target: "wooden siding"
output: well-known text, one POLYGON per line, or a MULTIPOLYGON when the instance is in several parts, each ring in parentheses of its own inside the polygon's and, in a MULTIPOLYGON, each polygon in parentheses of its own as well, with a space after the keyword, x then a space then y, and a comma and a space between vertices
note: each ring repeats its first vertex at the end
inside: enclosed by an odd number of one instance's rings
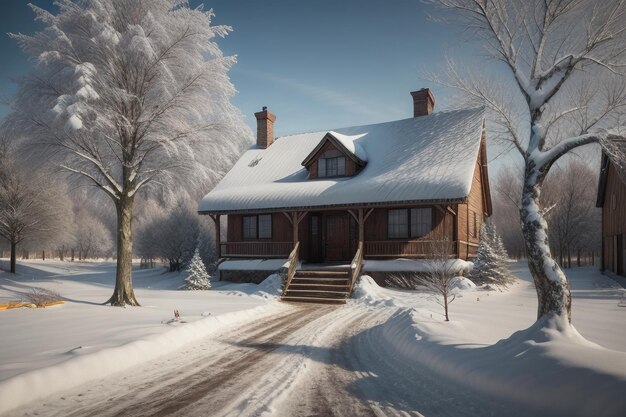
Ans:
MULTIPOLYGON (((429 243, 445 237, 456 244, 455 252, 459 258, 466 259, 475 257, 479 241, 479 230, 487 214, 490 198, 488 188, 485 187, 486 180, 486 154, 484 139, 475 166, 470 193, 465 203, 450 206, 436 205, 411 205, 379 207, 375 208, 366 220, 364 229, 365 257, 378 259, 402 257, 427 257, 429 243), (416 239, 390 239, 388 235, 388 210, 396 208, 409 208, 429 206, 432 210, 432 221, 433 229, 423 237, 416 239)), ((276 212, 272 214, 272 239, 263 241, 244 241, 242 231, 242 214, 227 215, 227 242, 247 242, 249 245, 231 245, 232 252, 243 251, 239 256, 246 256, 246 248, 253 248, 252 252, 258 253, 265 251, 277 256, 286 252, 286 241, 293 245, 293 231, 291 223, 283 213, 276 212), (254 245, 249 242, 259 242, 254 245)), ((330 210, 326 211, 311 211, 299 222, 298 239, 300 243, 300 259, 308 262, 312 244, 310 231, 311 215, 319 216, 320 224, 322 259, 325 255, 326 216, 346 216, 349 222, 347 245, 349 246, 345 260, 349 260, 356 251, 358 236, 358 230, 355 219, 345 210, 330 210)), ((320 150, 317 156, 329 149, 335 149, 334 145, 328 141, 320 150)), ((312 173, 316 175, 317 157, 310 165, 312 173)), ((346 157, 346 170, 351 162, 353 170, 356 166, 353 161, 346 157)), ((254 253, 248 253, 249 257, 253 257, 254 253)))
POLYGON ((622 275, 626 276, 626 185, 619 176, 614 166, 609 161, 602 210, 603 261, 603 269, 622 275))
MULTIPOLYGON (((489 198, 485 190, 484 184, 482 164, 485 153, 481 151, 476 162, 470 193, 466 203, 460 204, 457 207, 459 254, 460 259, 466 259, 475 257, 480 237, 480 228, 486 216, 486 198, 489 198), (474 215, 477 219, 474 225, 474 215)), ((484 139, 481 143, 481 147, 485 146, 484 139)))
MULTIPOLYGON (((327 151, 332 150, 337 150, 343 154, 334 144, 330 142, 326 142, 320 149, 316 154, 312 161, 307 167, 309 171, 309 179, 318 179, 318 162, 320 155, 327 151)), ((345 176, 353 176, 357 171, 357 166, 355 162, 346 155, 345 168, 345 176)))

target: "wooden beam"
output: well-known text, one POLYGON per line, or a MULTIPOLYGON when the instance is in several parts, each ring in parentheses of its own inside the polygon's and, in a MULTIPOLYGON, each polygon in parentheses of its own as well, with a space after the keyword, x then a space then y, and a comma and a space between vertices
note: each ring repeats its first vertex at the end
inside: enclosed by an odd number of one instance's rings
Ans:
POLYGON ((374 210, 374 208, 370 208, 370 210, 369 208, 365 214, 364 220, 365 222, 370 215, 371 215, 374 210))
POLYGON ((364 216, 364 211, 361 207, 361 209, 358 209, 358 218, 357 220, 358 224, 359 244, 362 245, 364 241, 364 225, 365 221, 364 216))
POLYGON ((210 215, 211 219, 214 221, 215 225, 215 236, 216 254, 216 258, 218 261, 221 257, 221 230, 220 215, 218 214, 216 215, 210 215))
POLYGON ((282 214, 286 216, 290 223, 291 224, 293 224, 293 221, 290 213, 286 212, 283 211, 282 214))
POLYGON ((359 222, 358 218, 357 214, 353 211, 355 210, 347 210, 347 211, 354 219, 358 224, 358 220, 359 222))

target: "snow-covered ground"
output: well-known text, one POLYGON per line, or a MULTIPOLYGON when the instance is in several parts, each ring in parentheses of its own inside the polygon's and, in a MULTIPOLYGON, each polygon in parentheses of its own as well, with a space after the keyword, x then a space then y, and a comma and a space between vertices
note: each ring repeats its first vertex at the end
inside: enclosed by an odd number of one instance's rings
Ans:
POLYGON ((62 296, 65 304, 44 309, 15 309, 0 311, 0 412, 17 398, 11 390, 10 382, 34 384, 27 392, 32 396, 49 391, 49 381, 37 370, 58 368, 64 372, 72 372, 78 362, 68 360, 83 357, 81 375, 73 381, 69 377, 64 379, 68 386, 127 367, 166 352, 228 324, 250 320, 256 316, 273 314, 283 308, 275 299, 281 283, 275 279, 267 281, 262 285, 216 282, 210 291, 180 291, 184 274, 166 273, 163 268, 137 269, 133 272, 135 290, 142 307, 117 308, 101 305, 111 295, 115 277, 115 263, 72 263, 49 260, 20 262, 17 276, 0 271, 0 304, 18 299, 33 287, 52 289, 62 296), (166 323, 173 318, 175 308, 179 311, 183 320, 188 323, 208 318, 189 327, 184 327, 179 323, 166 323), (12 395, 10 403, 4 395, 12 395))
MULTIPOLYGON (((529 327, 535 322, 536 296, 523 263, 511 267, 521 279, 505 292, 488 292, 468 286, 459 290, 450 310, 451 322, 443 322, 442 308, 427 294, 381 288, 364 277, 355 292, 356 298, 344 306, 306 306, 278 303, 271 296, 277 292, 277 279, 259 285, 217 283, 218 289, 203 293, 174 291, 181 279, 155 271, 136 271, 137 295, 146 308, 117 309, 91 304, 105 300, 112 288, 112 265, 72 265, 72 271, 52 279, 65 264, 27 264, 45 275, 35 282, 76 301, 43 310, 19 310, 0 313, 0 332, 16 336, 0 338, 0 398, 4 411, 12 408, 2 403, 24 395, 23 406, 9 415, 167 415, 389 415, 626 416, 626 302, 623 288, 590 268, 567 270, 572 286, 575 331, 558 331, 561 322, 545 323, 548 330, 529 327), (173 327, 162 324, 176 307, 193 323, 173 327), (108 369, 120 359, 120 352, 135 358, 132 368, 108 369), (80 387, 58 386, 61 378, 84 381, 80 387), (46 382, 51 396, 34 402, 46 382), (33 332, 42 332, 47 336, 37 339, 33 332), (117 328, 119 335, 115 343, 111 340, 117 328), (203 311, 213 315, 201 321, 203 311), (93 367, 81 367, 81 358, 93 367), (88 355, 100 348, 100 354, 88 355)), ((17 283, 0 274, 2 298, 32 281, 28 274, 35 271, 27 269, 17 283)))
POLYGON ((510 403, 511 409, 524 406, 531 415, 626 416, 626 325, 626 291, 614 281, 591 268, 579 268, 566 271, 571 284, 573 299, 573 330, 560 319, 534 324, 537 305, 535 291, 525 264, 519 262, 511 267, 520 280, 504 292, 474 290, 460 291, 451 306, 451 323, 442 322, 442 308, 426 294, 380 288, 368 276, 362 279, 357 290, 359 297, 354 303, 377 308, 399 307, 386 323, 379 327, 377 336, 387 347, 387 353, 396 355, 407 363, 419 364, 435 374, 471 388, 480 394, 498 398, 500 403, 510 403))

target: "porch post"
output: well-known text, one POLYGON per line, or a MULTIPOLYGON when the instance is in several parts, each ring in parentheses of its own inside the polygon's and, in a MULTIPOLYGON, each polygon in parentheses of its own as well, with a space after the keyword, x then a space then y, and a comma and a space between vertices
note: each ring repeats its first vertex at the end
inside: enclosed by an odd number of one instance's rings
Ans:
POLYGON ((293 237, 292 239, 294 247, 298 241, 298 230, 299 224, 304 217, 305 217, 308 212, 307 211, 299 212, 282 212, 287 218, 292 225, 293 233, 293 237))
POLYGON ((354 218, 357 223, 358 227, 358 238, 359 246, 364 246, 364 225, 366 220, 370 216, 374 209, 370 208, 366 213, 363 208, 359 208, 355 213, 353 210, 348 210, 348 213, 354 218))
POLYGON ((293 237, 292 242, 294 246, 295 248, 295 246, 298 241, 298 231, 299 223, 297 220, 297 213, 293 212, 295 213, 291 213, 292 221, 293 237))
POLYGON ((210 215, 211 219, 214 221, 215 225, 215 236, 216 254, 216 258, 218 261, 221 257, 221 232, 220 215, 218 214, 216 215, 210 215))
POLYGON ((357 219, 358 225, 358 233, 359 245, 363 246, 362 245, 364 240, 364 213, 362 208, 358 209, 358 221, 357 219))

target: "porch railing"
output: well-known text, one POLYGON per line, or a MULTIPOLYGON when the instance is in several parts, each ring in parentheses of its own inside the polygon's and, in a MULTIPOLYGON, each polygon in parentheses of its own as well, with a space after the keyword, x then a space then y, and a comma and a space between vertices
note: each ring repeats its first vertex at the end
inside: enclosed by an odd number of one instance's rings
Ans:
POLYGON ((296 242, 296 243, 291 252, 288 259, 287 275, 284 279, 283 290, 283 297, 289 286, 291 281, 295 275, 297 268, 299 260, 299 248, 300 242, 296 242))
POLYGON ((353 259, 351 263, 350 270, 350 285, 348 298, 352 295, 352 292, 355 284, 362 271, 364 254, 363 242, 359 242, 357 250, 353 259))
POLYGON ((250 242, 225 242, 221 243, 221 256, 226 258, 247 257, 255 256, 265 258, 286 258, 290 253, 293 247, 293 242, 278 242, 252 241, 250 242))

